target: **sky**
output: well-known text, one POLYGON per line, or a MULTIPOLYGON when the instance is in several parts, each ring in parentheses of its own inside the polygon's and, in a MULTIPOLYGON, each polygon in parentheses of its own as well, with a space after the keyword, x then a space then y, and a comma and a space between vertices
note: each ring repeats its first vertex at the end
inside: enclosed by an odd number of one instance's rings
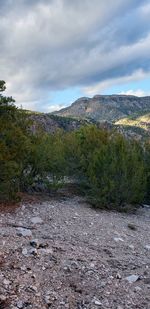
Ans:
POLYGON ((150 0, 55 0, 0 0, 0 80, 5 80, 7 87, 6 95, 12 95, 15 100, 17 106, 32 110, 48 112, 67 106, 80 97, 86 96, 91 97, 97 94, 125 94, 143 96, 150 95, 150 0))

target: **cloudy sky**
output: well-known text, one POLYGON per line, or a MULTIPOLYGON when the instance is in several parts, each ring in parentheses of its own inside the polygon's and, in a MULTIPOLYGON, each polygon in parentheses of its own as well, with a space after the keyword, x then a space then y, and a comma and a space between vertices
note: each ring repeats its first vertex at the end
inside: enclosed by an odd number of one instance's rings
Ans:
POLYGON ((48 112, 68 105, 81 96, 92 96, 96 94, 110 94, 117 93, 134 94, 139 96, 150 95, 150 0, 53 0, 0 0, 0 79, 6 80, 7 86, 7 93, 14 97, 18 106, 22 105, 24 108, 48 112))

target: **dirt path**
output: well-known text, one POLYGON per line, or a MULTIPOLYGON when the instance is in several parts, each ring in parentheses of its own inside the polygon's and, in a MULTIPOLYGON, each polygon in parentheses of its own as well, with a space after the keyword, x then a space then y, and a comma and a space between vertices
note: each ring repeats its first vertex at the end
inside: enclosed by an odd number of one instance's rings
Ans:
POLYGON ((109 212, 94 210, 87 205, 81 197, 72 196, 59 200, 51 199, 37 203, 26 203, 12 213, 9 212, 1 213, 0 218, 0 309, 10 308, 14 309, 21 308, 46 309, 44 308, 94 309, 98 308, 103 309, 111 308, 116 309, 150 309, 150 210, 141 208, 136 215, 119 214, 115 212, 109 212))

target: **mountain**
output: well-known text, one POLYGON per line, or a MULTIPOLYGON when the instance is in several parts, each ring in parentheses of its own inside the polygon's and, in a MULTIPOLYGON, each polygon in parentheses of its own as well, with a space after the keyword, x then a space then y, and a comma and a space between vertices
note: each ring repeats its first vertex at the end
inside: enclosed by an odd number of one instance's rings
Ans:
POLYGON ((119 120, 114 123, 116 124, 114 124, 117 130, 118 131, 123 134, 127 136, 133 137, 137 139, 146 138, 150 138, 150 113, 144 113, 146 114, 135 116, 129 116, 125 118, 119 120))
POLYGON ((150 113, 149 113, 136 117, 129 117, 118 120, 120 121, 115 122, 116 125, 130 126, 139 127, 145 130, 149 131, 150 129, 150 113))
POLYGON ((86 125, 89 123, 93 123, 94 122, 82 119, 76 119, 67 117, 63 117, 55 115, 50 114, 38 113, 34 112, 26 111, 29 116, 29 118, 32 122, 31 129, 33 133, 37 131, 37 129, 40 129, 48 133, 54 133, 56 130, 61 129, 65 131, 72 131, 80 128, 81 126, 86 125))
POLYGON ((106 129, 115 129, 119 132, 128 137, 139 139, 144 138, 150 137, 150 96, 145 97, 141 97, 122 95, 97 95, 92 98, 80 98, 74 102, 71 106, 55 112, 46 114, 26 111, 29 115, 29 117, 32 121, 32 130, 33 132, 40 128, 46 132, 51 133, 55 132, 58 129, 62 129, 66 131, 71 131, 79 128, 84 125, 89 124, 95 124, 99 127, 106 129))
POLYGON ((91 119, 97 122, 109 122, 114 123, 119 120, 127 117, 133 115, 137 115, 146 113, 150 111, 150 96, 144 97, 140 97, 124 95, 96 95, 92 98, 84 97, 77 100, 70 106, 53 113, 55 115, 67 117, 71 117, 79 119, 91 119))

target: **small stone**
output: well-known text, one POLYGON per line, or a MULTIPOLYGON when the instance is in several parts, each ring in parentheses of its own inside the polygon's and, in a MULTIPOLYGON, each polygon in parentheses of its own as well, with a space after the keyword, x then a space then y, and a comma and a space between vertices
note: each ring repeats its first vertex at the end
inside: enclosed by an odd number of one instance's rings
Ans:
POLYGON ((90 268, 95 268, 95 264, 93 263, 91 263, 90 266, 90 268))
POLYGON ((24 265, 22 266, 21 267, 20 269, 23 271, 26 271, 26 266, 24 265))
POLYGON ((39 248, 39 241, 35 239, 36 240, 31 240, 30 243, 31 246, 35 248, 39 248))
POLYGON ((69 265, 65 265, 67 266, 63 266, 65 267, 63 268, 65 272, 71 272, 72 271, 70 266, 69 265))
POLYGON ((115 237, 114 240, 117 242, 122 241, 120 242, 124 242, 124 240, 123 239, 119 237, 115 237))
POLYGON ((32 236, 32 234, 31 230, 23 228, 19 228, 21 227, 17 228, 17 235, 19 236, 28 237, 32 236))
POLYGON ((37 287, 35 286, 29 286, 27 289, 28 292, 37 292, 37 287))
POLYGON ((41 243, 39 244, 39 248, 40 248, 44 249, 48 247, 48 243, 41 243))
POLYGON ((72 261, 71 264, 71 266, 75 268, 76 269, 80 268, 79 267, 79 265, 76 261, 72 261))
POLYGON ((43 223, 43 220, 39 217, 33 217, 32 219, 31 217, 31 222, 34 224, 39 224, 43 223))
POLYGON ((5 295, 0 295, 0 300, 1 302, 5 302, 7 298, 5 295))
POLYGON ((52 255, 53 254, 53 250, 51 249, 39 248, 38 252, 40 252, 41 254, 50 255, 48 254, 52 255))
POLYGON ((128 226, 129 229, 133 230, 137 230, 137 228, 133 223, 129 223, 128 226))
POLYGON ((128 246, 130 249, 134 249, 134 245, 130 245, 128 246))
POLYGON ((145 248, 145 249, 150 250, 150 245, 146 245, 145 248))
POLYGON ((133 275, 126 277, 126 279, 129 283, 133 283, 140 279, 141 278, 137 275, 133 275))
POLYGON ((37 287, 35 286, 33 286, 31 287, 33 291, 37 292, 37 287))
POLYGON ((11 281, 7 279, 4 279, 3 283, 5 284, 3 285, 10 285, 11 283, 11 281))
POLYGON ((27 256, 28 254, 27 248, 23 248, 22 253, 24 256, 27 256))
POLYGON ((17 308, 21 309, 24 308, 24 303, 22 301, 18 301, 17 304, 17 308))
POLYGON ((94 304, 98 306, 102 306, 102 304, 99 300, 95 300, 94 303, 94 304))
POLYGON ((117 273, 116 275, 116 279, 121 279, 122 278, 120 274, 121 273, 117 273))
POLYGON ((144 284, 150 284, 150 278, 145 278, 144 280, 144 284))
POLYGON ((32 255, 37 256, 38 254, 37 249, 35 248, 33 248, 29 250, 29 254, 32 255))
POLYGON ((150 208, 150 205, 147 204, 143 204, 143 207, 148 208, 150 208))
POLYGON ((45 300, 46 304, 49 304, 50 302, 50 296, 45 296, 45 300))
POLYGON ((136 291, 134 292, 138 292, 142 290, 139 286, 136 286, 134 290, 136 291))
POLYGON ((61 305, 65 305, 66 304, 65 301, 61 301, 60 304, 61 305))

